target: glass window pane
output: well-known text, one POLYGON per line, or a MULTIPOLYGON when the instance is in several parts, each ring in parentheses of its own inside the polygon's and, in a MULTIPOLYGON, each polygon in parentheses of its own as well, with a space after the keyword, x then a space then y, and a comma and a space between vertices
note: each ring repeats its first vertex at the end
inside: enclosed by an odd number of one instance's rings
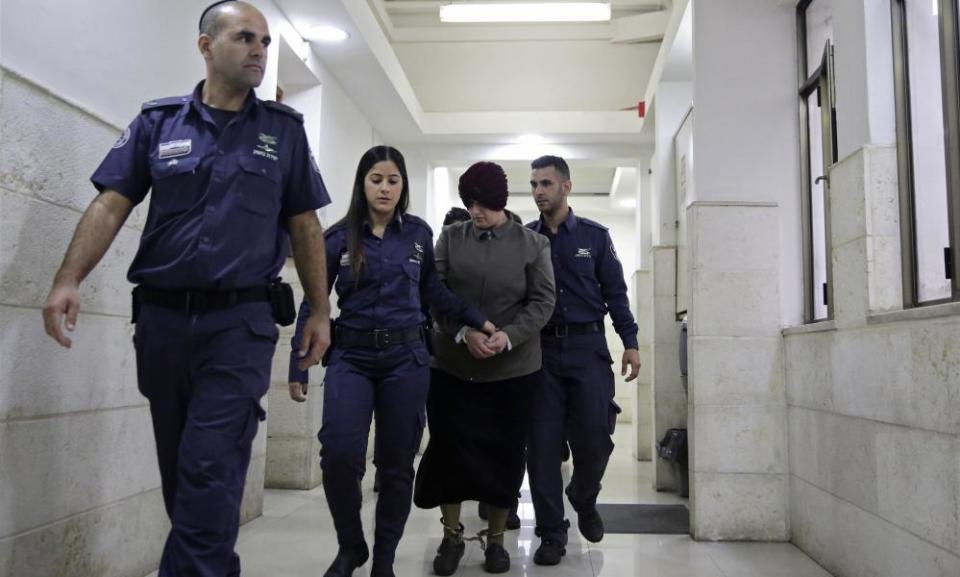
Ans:
POLYGON ((906 1, 907 46, 910 90, 911 138, 912 142, 914 203, 916 215, 915 225, 917 241, 916 252, 918 275, 918 300, 922 302, 951 297, 950 281, 945 277, 944 248, 949 246, 949 238, 944 139, 944 128, 941 83, 940 35, 936 1, 906 1))
POLYGON ((805 12, 806 31, 807 77, 811 76, 821 64, 825 45, 828 40, 833 41, 833 31, 832 10, 833 0, 814 0, 807 8, 805 12))
POLYGON ((817 94, 815 90, 808 98, 808 138, 810 154, 809 159, 810 164, 809 169, 811 188, 812 247, 813 263, 813 279, 814 319, 818 320, 828 318, 828 308, 823 299, 823 287, 827 280, 825 224, 825 200, 824 181, 814 182, 819 177, 825 175, 823 151, 821 109, 817 101, 817 94))

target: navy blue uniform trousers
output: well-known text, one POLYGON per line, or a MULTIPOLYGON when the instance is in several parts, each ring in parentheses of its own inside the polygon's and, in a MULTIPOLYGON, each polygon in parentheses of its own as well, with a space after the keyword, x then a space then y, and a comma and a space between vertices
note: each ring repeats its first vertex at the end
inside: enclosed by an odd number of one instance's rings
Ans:
POLYGON ((614 402, 614 378, 611 368, 612 362, 603 333, 558 338, 544 334, 541 339, 543 354, 543 375, 533 396, 533 421, 528 442, 528 471, 537 524, 536 535, 566 544, 568 523, 564 520, 563 481, 561 474, 562 441, 565 437, 569 442, 573 463, 573 472, 567 491, 571 504, 576 510, 595 505, 600 490, 602 478, 614 446, 611 438, 619 409, 614 402))
POLYGON ((164 501, 172 526, 161 559, 159 577, 234 577, 240 574, 240 561, 233 549, 238 534, 241 499, 254 436, 265 414, 258 401, 268 390, 271 364, 278 334, 269 303, 249 303, 218 311, 192 314, 142 304, 134 336, 139 389, 149 399, 157 448, 164 501))
POLYGON ((422 342, 390 346, 383 349, 357 348, 336 348, 332 351, 324 381, 324 401, 322 427, 319 433, 323 485, 341 548, 358 548, 364 539, 360 513, 362 501, 360 484, 365 471, 367 443, 372 415, 376 418, 376 465, 381 478, 377 503, 373 557, 379 563, 391 566, 411 507, 414 473, 413 462, 419 446, 425 422, 425 406, 429 385, 429 352, 422 342))

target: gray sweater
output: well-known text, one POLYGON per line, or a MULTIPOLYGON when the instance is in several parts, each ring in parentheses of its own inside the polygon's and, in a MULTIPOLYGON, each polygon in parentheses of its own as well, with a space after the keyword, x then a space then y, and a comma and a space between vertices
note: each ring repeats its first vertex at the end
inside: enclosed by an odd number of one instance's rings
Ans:
POLYGON ((435 318, 440 329, 434 337, 435 353, 433 366, 465 381, 490 382, 527 375, 541 369, 540 331, 550 318, 556 301, 554 277, 549 241, 546 237, 508 219, 505 223, 488 231, 478 230, 471 221, 450 225, 441 232, 435 249, 435 258, 438 274, 457 295, 478 308, 500 329, 509 336, 511 348, 491 358, 479 360, 472 357, 464 343, 455 343, 455 337, 462 325, 454 319, 435 318))

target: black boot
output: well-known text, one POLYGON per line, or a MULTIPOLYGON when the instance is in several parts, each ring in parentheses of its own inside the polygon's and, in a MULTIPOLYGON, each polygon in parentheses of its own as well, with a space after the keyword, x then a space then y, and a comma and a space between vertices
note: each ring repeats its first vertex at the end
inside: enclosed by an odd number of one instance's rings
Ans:
POLYGON ((354 571, 365 563, 369 557, 369 551, 366 543, 364 543, 354 548, 347 548, 341 547, 333 562, 324 574, 324 577, 351 577, 354 571))
POLYGON ((433 564, 434 574, 441 576, 449 576, 455 573, 465 552, 465 544, 462 536, 464 528, 462 524, 459 524, 457 529, 452 529, 441 519, 444 524, 445 532, 443 539, 437 551, 433 564))

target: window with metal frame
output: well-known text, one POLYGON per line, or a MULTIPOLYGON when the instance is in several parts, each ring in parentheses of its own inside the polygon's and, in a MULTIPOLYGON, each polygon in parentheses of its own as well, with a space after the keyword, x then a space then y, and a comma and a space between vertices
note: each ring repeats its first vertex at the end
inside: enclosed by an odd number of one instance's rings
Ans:
POLYGON ((896 111, 904 308, 960 300, 960 284, 957 272, 957 256, 960 249, 960 102, 958 95, 960 44, 958 37, 958 0, 891 0, 896 111))
POLYGON ((804 288, 804 320, 808 323, 833 318, 832 297, 833 288, 831 262, 829 169, 837 162, 837 121, 835 105, 832 29, 833 0, 802 0, 797 4, 798 46, 798 65, 801 174, 804 288))

